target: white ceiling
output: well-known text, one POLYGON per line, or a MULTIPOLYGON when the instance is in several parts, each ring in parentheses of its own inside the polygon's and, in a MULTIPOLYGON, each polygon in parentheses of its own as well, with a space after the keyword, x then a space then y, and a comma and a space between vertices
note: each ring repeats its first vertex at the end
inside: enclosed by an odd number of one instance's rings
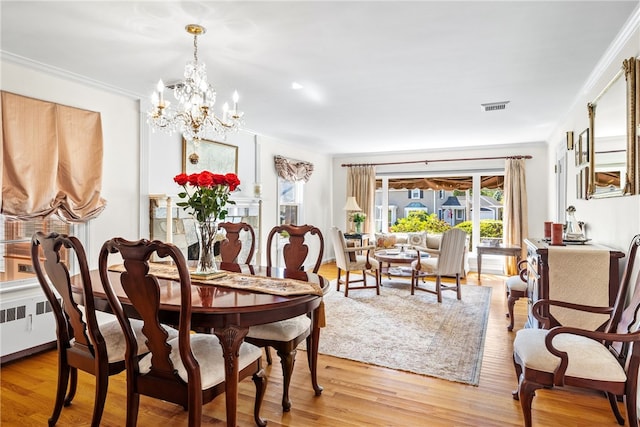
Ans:
POLYGON ((205 63, 221 104, 236 88, 241 96, 240 107, 245 113, 245 128, 260 134, 305 145, 327 153, 358 153, 545 141, 569 109, 594 68, 638 5, 638 1, 334 1, 186 2, 110 1, 36 2, 3 0, 0 4, 2 58, 28 60, 73 73, 147 100, 159 77, 168 83, 180 80, 185 62, 192 58, 192 37, 183 30, 186 24, 197 23, 207 27, 207 33, 198 40, 200 61, 205 63), (510 101, 505 111, 481 112, 480 103, 510 101), (291 90, 293 80, 305 86, 303 90, 291 90))

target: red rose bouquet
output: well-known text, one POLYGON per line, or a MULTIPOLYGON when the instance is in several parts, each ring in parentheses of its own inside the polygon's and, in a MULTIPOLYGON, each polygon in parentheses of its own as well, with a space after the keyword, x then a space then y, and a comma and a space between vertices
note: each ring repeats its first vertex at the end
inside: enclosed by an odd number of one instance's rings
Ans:
POLYGON ((178 202, 177 206, 181 207, 188 213, 192 215, 199 223, 208 220, 224 220, 227 214, 226 204, 235 204, 235 201, 228 201, 230 193, 236 190, 240 183, 236 174, 230 173, 224 175, 220 174, 214 174, 208 171, 188 175, 183 173, 175 176, 174 181, 183 187, 185 191, 178 194, 181 199, 186 199, 186 201, 178 202), (193 188, 190 194, 187 184, 193 188))

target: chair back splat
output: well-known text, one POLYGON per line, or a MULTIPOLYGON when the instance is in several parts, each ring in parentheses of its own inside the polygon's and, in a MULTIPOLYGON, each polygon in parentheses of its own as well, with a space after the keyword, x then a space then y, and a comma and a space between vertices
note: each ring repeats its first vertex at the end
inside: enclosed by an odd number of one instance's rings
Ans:
POLYGON ((640 234, 632 239, 628 252, 627 261, 614 306, 610 307, 595 307, 566 302, 542 299, 536 302, 532 308, 533 315, 546 325, 542 306, 553 306, 593 313, 609 314, 610 318, 603 331, 592 331, 574 327, 558 326, 548 329, 522 329, 517 332, 513 345, 513 359, 519 388, 513 392, 513 397, 520 401, 526 427, 532 426, 532 401, 537 389, 564 385, 600 391, 606 394, 615 417, 621 426, 625 423, 618 407, 618 396, 624 397, 629 425, 638 426, 637 409, 637 386, 640 361, 640 267, 637 261, 637 254, 640 243, 640 234))
POLYGON ((267 239, 267 267, 274 267, 272 253, 276 249, 273 245, 277 244, 276 234, 286 234, 289 242, 285 244, 282 252, 286 268, 293 270, 304 270, 307 263, 314 262, 312 272, 317 273, 321 265, 324 251, 324 239, 322 233, 317 227, 310 225, 301 225, 283 224, 272 228, 267 239), (312 239, 315 235, 318 242, 315 261, 308 259, 310 251, 307 239, 312 239))
POLYGON ((115 347, 124 340, 119 328, 113 328, 117 323, 114 316, 103 313, 99 321, 96 314, 90 276, 85 251, 79 240, 75 237, 54 233, 48 235, 38 231, 32 238, 31 257, 38 281, 52 309, 57 328, 58 368, 58 383, 53 413, 48 422, 50 426, 55 425, 59 417, 63 406, 69 406, 75 395, 77 384, 77 369, 81 370, 96 376, 96 389, 93 415, 91 425, 95 427, 99 426, 106 397, 109 376, 125 370, 124 351, 117 352, 115 347), (81 302, 77 302, 72 291, 70 273, 65 259, 71 260, 74 256, 80 269, 77 279, 82 286, 82 295, 75 295, 81 302), (54 292, 54 288, 60 298, 54 292))
POLYGON ((226 231, 226 238, 220 242, 220 256, 222 262, 226 262, 240 264, 251 264, 255 250, 255 233, 250 224, 242 222, 238 223, 222 222, 218 226, 226 231))
MULTIPOLYGON (((172 244, 149 240, 130 241, 120 238, 114 238, 104 243, 99 256, 99 267, 101 280, 110 305, 116 316, 125 334, 127 351, 126 365, 127 377, 127 427, 136 426, 140 394, 179 404, 188 411, 189 426, 201 425, 202 405, 224 392, 225 363, 220 342, 215 335, 191 333, 191 298, 193 290, 185 259, 181 251, 172 244), (172 338, 160 323, 160 300, 167 286, 174 286, 169 281, 160 279, 150 272, 149 260, 154 253, 160 258, 170 258, 175 265, 179 276, 180 307, 177 338, 172 338), (136 316, 142 319, 150 353, 140 360, 129 356, 136 353, 136 341, 129 316, 136 316), (124 261, 125 272, 117 273, 109 272, 108 265, 109 254, 119 253, 124 261), (121 288, 130 303, 127 308, 133 310, 126 313, 116 293, 115 288, 121 288), (111 283, 113 277, 119 277, 119 283, 111 283)), ((261 365, 261 352, 259 348, 244 342, 239 349, 239 380, 251 375, 256 385, 254 416, 257 425, 263 426, 267 423, 258 416, 266 383, 261 365)))

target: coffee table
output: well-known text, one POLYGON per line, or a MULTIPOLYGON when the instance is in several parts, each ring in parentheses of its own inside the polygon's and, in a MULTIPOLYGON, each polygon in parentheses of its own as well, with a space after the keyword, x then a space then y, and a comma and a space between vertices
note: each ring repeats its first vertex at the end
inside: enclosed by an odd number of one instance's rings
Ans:
MULTIPOLYGON (((391 279, 391 275, 405 277, 409 277, 412 275, 412 271, 411 267, 406 267, 403 265, 410 265, 413 261, 417 259, 417 252, 414 250, 379 250, 374 253, 374 258, 378 260, 381 264, 381 274, 387 273, 388 279, 391 279), (397 265, 396 267, 392 267, 392 264, 397 265)), ((429 253, 421 253, 421 258, 429 257, 429 253)))

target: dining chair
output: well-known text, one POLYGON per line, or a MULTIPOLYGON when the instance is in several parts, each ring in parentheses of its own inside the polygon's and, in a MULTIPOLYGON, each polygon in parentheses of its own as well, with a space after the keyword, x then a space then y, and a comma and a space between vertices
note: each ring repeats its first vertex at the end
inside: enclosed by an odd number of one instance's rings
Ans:
MULTIPOLYGON (((56 425, 63 407, 71 405, 77 386, 77 373, 79 369, 95 376, 95 386, 94 407, 91 425, 96 427, 100 425, 108 388, 109 376, 122 372, 125 368, 125 339, 115 316, 95 310, 94 301, 86 254, 81 243, 77 238, 63 234, 36 232, 32 237, 31 258, 38 281, 52 309, 56 324, 58 359, 58 379, 54 410, 48 421, 49 426, 56 425), (69 268, 73 259, 79 270, 77 278, 82 287, 82 295, 73 295, 69 268), (76 301, 75 297, 81 298, 81 304, 76 301)), ((149 352, 141 330, 142 322, 132 322, 133 338, 137 343, 136 356, 149 352)))
MULTIPOLYGON (((104 243, 99 255, 99 271, 103 287, 110 305, 118 320, 126 338, 127 356, 136 353, 137 344, 131 326, 131 319, 125 313, 121 302, 116 295, 108 270, 109 254, 119 254, 124 262, 125 272, 121 273, 119 283, 130 304, 142 320, 148 339, 149 354, 139 360, 131 357, 125 358, 127 385, 127 405, 126 426, 133 427, 137 422, 140 394, 182 405, 188 412, 188 423, 190 427, 201 425, 202 406, 225 391, 225 360, 223 356, 221 343, 215 335, 191 333, 191 304, 192 290, 188 267, 181 251, 173 244, 146 240, 130 241, 120 238, 114 238, 104 243), (149 269, 149 260, 154 253, 161 259, 169 258, 175 264, 179 279, 180 310, 178 328, 178 337, 171 339, 162 327, 159 320, 161 287, 159 280, 149 269)), ((238 359, 240 380, 252 375, 256 388, 254 407, 254 420, 259 427, 267 424, 259 415, 267 381, 261 366, 262 353, 259 348, 245 342, 240 346, 238 359)))
POLYGON ((348 297, 349 289, 376 289, 376 294, 380 296, 380 284, 381 280, 380 263, 375 259, 371 258, 371 252, 375 249, 374 245, 358 247, 354 246, 348 246, 347 242, 341 230, 336 227, 331 227, 331 233, 338 271, 338 275, 336 285, 336 290, 339 291, 341 282, 345 284, 344 296, 348 297), (367 271, 372 271, 375 275, 375 285, 367 285, 367 271), (357 271, 362 273, 362 279, 350 280, 350 271, 357 271), (341 279, 341 272, 345 271, 345 278, 344 283, 341 279), (362 286, 349 286, 353 283, 362 283, 362 286))
MULTIPOLYGON (((301 315, 294 318, 250 327, 245 340, 257 346, 265 348, 268 365, 272 363, 269 347, 274 347, 280 359, 283 373, 283 386, 282 405, 284 413, 290 411, 291 403, 289 396, 289 388, 293 371, 298 345, 304 340, 309 338, 311 321, 309 315, 301 315)), ((324 240, 321 232, 317 227, 309 225, 298 225, 284 224, 272 228, 267 238, 267 267, 273 267, 272 246, 277 244, 276 234, 287 234, 289 241, 284 246, 282 252, 286 269, 296 271, 304 270, 304 266, 310 262, 313 266, 312 272, 317 273, 321 264, 324 250, 324 240), (310 251, 308 245, 315 237, 316 246, 315 251, 310 251), (314 259, 308 260, 309 253, 317 255, 314 259)), ((315 388, 316 395, 321 394, 322 388, 315 388)), ((309 358, 308 362, 311 368, 311 362, 309 358)))
POLYGON ((255 250, 255 232, 250 224, 242 222, 238 223, 227 222, 223 222, 218 224, 220 228, 224 229, 226 233, 226 238, 220 242, 220 253, 221 261, 240 264, 251 264, 255 250))
POLYGON ((513 358, 518 386, 512 397, 520 402, 526 427, 532 426, 532 404, 535 391, 540 388, 551 389, 557 386, 568 386, 599 391, 606 394, 617 422, 623 426, 624 421, 617 404, 618 397, 622 397, 625 403, 629 425, 637 427, 637 386, 640 363, 640 268, 636 265, 637 251, 640 244, 640 235, 636 235, 632 240, 627 257, 627 261, 614 305, 610 307, 595 307, 555 300, 541 299, 533 305, 532 312, 545 328, 526 328, 519 330, 513 343, 513 358), (603 330, 592 331, 575 327, 558 326, 548 329, 551 320, 544 316, 543 306, 550 305, 591 313, 609 314, 609 320, 603 330))
POLYGON ((419 290, 436 294, 438 303, 442 302, 442 290, 455 290, 457 295, 457 299, 461 300, 461 289, 460 278, 464 273, 464 260, 466 249, 467 234, 462 229, 456 228, 451 228, 444 233, 442 239, 439 256, 436 258, 426 257, 422 257, 419 249, 417 249, 417 259, 411 263, 412 270, 411 285, 411 295, 414 295, 415 290, 419 290), (425 287, 419 285, 419 279, 429 276, 435 276, 435 290, 425 287), (455 284, 451 285, 442 283, 441 276, 455 276, 455 284))
POLYGON ((506 293, 508 298, 507 301, 508 311, 507 316, 510 320, 507 330, 512 332, 514 325, 514 307, 515 303, 518 299, 527 297, 528 282, 527 275, 528 271, 527 266, 527 259, 519 260, 517 267, 519 274, 508 277, 505 282, 506 293))

